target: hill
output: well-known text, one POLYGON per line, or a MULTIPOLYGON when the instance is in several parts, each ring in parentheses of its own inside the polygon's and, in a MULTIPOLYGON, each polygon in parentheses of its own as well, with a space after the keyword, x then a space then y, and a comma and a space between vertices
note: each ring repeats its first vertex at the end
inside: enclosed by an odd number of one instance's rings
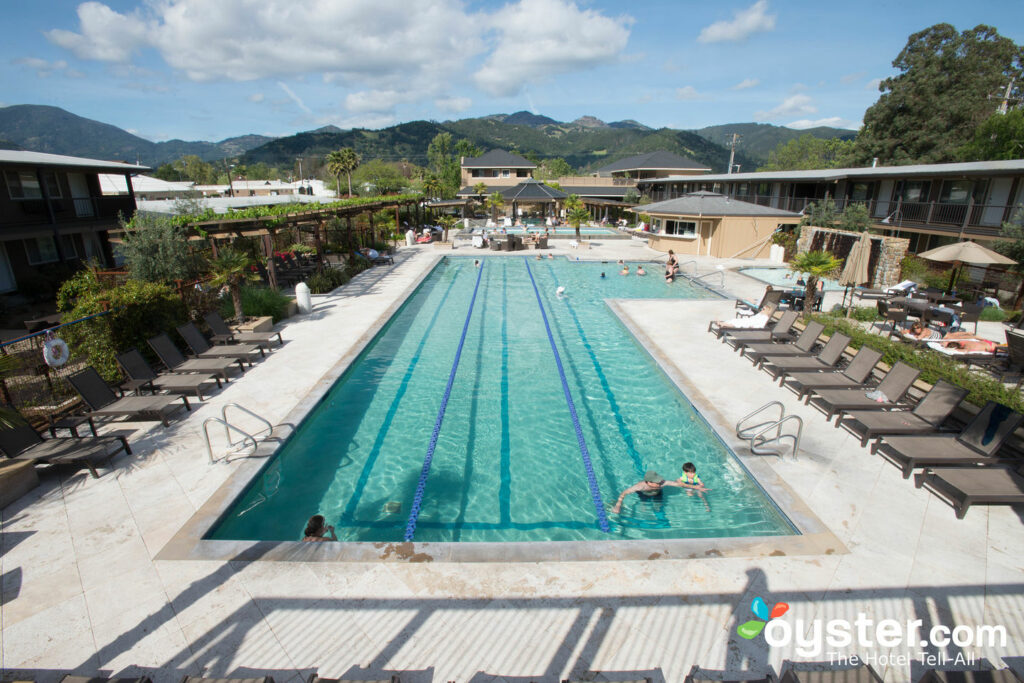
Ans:
POLYGON ((194 154, 207 161, 235 156, 267 142, 272 138, 256 135, 246 135, 215 142, 173 140, 157 143, 144 139, 112 125, 81 117, 57 107, 41 105, 14 105, 0 109, 0 139, 25 149, 42 152, 108 160, 136 161, 154 167, 185 155, 194 154))
MULTIPOLYGON (((824 139, 837 137, 846 140, 855 138, 858 131, 828 127, 820 127, 798 130, 769 124, 753 123, 736 123, 722 125, 710 126, 692 131, 698 135, 717 144, 727 145, 729 133, 737 133, 743 136, 737 148, 737 154, 741 153, 757 162, 766 161, 770 152, 779 145, 807 134, 824 139)), ((743 170, 756 170, 745 164, 743 170)))

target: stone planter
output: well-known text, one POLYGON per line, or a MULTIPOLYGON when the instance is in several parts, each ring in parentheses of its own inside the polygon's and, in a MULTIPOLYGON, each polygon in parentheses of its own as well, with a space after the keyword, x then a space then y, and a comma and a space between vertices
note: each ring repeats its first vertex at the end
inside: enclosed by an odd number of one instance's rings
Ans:
POLYGON ((288 304, 286 310, 284 318, 296 316, 298 312, 298 305, 296 299, 291 299, 288 304))
POLYGON ((39 482, 33 463, 28 461, 8 461, 0 464, 0 508, 5 507, 15 501, 23 495, 37 486, 39 482))
POLYGON ((273 322, 272 317, 268 316, 251 318, 244 323, 235 326, 236 331, 243 333, 252 332, 268 332, 273 331, 273 322))

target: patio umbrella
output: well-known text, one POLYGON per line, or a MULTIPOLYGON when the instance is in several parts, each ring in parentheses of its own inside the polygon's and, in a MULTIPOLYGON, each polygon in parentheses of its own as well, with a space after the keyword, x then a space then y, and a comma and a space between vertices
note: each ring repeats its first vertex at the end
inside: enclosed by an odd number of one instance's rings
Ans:
POLYGON ((933 249, 919 254, 920 257, 937 262, 953 263, 954 266, 946 292, 950 293, 964 263, 975 265, 992 265, 996 264, 1009 265, 1017 262, 992 250, 970 241, 962 241, 933 249))
MULTIPOLYGON (((848 289, 844 291, 843 303, 846 304, 847 290, 870 281, 869 264, 871 245, 871 238, 865 231, 853 247, 848 256, 838 283, 848 289)), ((851 291, 847 315, 849 315, 852 305, 853 297, 851 291)))

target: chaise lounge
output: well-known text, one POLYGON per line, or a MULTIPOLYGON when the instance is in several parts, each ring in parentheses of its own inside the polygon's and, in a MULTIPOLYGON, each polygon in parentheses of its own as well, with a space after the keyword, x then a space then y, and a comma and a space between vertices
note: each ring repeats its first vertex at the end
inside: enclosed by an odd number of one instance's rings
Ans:
POLYGON ((768 371, 774 379, 778 379, 793 371, 826 371, 832 369, 838 363, 851 340, 849 336, 839 333, 834 333, 819 353, 815 355, 796 355, 780 356, 770 355, 762 356, 758 362, 758 366, 768 371))
POLYGON ((824 331, 824 325, 816 321, 808 323, 795 342, 787 343, 762 342, 747 344, 741 347, 741 355, 750 358, 756 365, 763 356, 771 355, 776 356, 787 355, 791 356, 808 354, 817 342, 819 335, 824 331))
POLYGON ((797 388, 798 400, 808 397, 816 390, 823 389, 847 389, 863 386, 874 368, 882 356, 881 352, 866 346, 862 346, 855 355, 845 370, 838 372, 795 372, 784 375, 780 378, 780 386, 788 380, 797 388))
POLYGON ((0 449, 8 458, 42 464, 77 464, 86 466, 94 479, 99 477, 96 467, 98 463, 108 462, 112 457, 123 450, 127 455, 132 453, 125 437, 118 436, 80 437, 43 439, 28 423, 0 429, 0 449))
POLYGON ((185 395, 178 397, 161 395, 153 396, 137 396, 118 398, 94 368, 88 367, 83 370, 68 377, 68 380, 80 395, 89 409, 89 416, 129 417, 136 419, 157 419, 165 426, 169 425, 167 415, 182 407, 176 402, 179 397, 187 411, 192 410, 185 395))
POLYGON ((279 331, 265 332, 233 332, 218 312, 210 312, 203 316, 212 333, 211 339, 215 343, 230 343, 255 344, 268 351, 271 343, 276 336, 278 345, 283 345, 283 340, 279 331))
POLYGON ((174 344, 165 332, 146 341, 170 372, 182 374, 197 373, 214 373, 220 376, 224 381, 228 381, 227 370, 237 364, 240 370, 240 374, 245 372, 244 361, 240 359, 228 358, 196 359, 186 359, 174 344))
MULTIPOLYGON (((943 423, 967 394, 966 390, 939 379, 935 384, 911 411, 870 411, 854 410, 845 413, 839 422, 861 438, 861 445, 866 446, 869 440, 880 435, 903 435, 925 433, 938 431, 943 423)), ((878 446, 877 441, 872 447, 871 452, 876 453, 878 446)))
POLYGON ((1024 465, 1015 469, 999 466, 936 468, 928 468, 915 475, 915 487, 926 488, 952 505, 959 519, 964 518, 968 509, 974 504, 989 505, 1024 505, 1024 465))
POLYGON ((195 394, 198 400, 202 401, 204 388, 216 382, 217 389, 222 386, 220 378, 212 374, 181 374, 171 373, 159 376, 146 361, 139 351, 133 348, 127 352, 117 356, 117 361, 122 370, 129 379, 123 386, 126 390, 135 391, 142 389, 147 389, 154 393, 161 390, 173 394, 195 394))
POLYGON ((884 399, 880 400, 869 397, 867 387, 844 389, 817 389, 807 403, 814 405, 825 412, 827 421, 839 414, 836 424, 837 428, 844 412, 852 410, 883 410, 902 407, 901 401, 921 371, 902 362, 897 362, 889 371, 875 389, 884 399))
POLYGON ((190 322, 176 328, 195 356, 200 359, 221 358, 226 358, 248 362, 251 367, 256 352, 265 357, 265 352, 261 347, 247 344, 238 344, 230 346, 212 346, 206 339, 201 332, 193 323, 190 322))

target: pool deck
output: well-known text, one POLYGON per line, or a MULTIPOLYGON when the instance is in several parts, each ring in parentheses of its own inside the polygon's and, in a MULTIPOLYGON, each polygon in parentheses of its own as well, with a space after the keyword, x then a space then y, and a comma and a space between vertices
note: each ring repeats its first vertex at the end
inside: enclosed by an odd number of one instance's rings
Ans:
MULTIPOLYGON (((200 427, 226 403, 238 402, 280 425, 310 406, 409 291, 442 255, 532 256, 426 247, 402 248, 394 266, 370 269, 333 294, 314 298, 314 312, 281 325, 286 344, 166 430, 146 423, 113 423, 113 431, 129 430, 134 456, 119 456, 97 481, 84 472, 41 472, 41 486, 3 510, 0 555, 2 677, 57 681, 62 674, 150 675, 158 683, 176 683, 185 674, 215 677, 272 675, 278 683, 299 683, 313 670, 328 678, 376 679, 398 672, 404 681, 576 680, 652 676, 654 680, 679 681, 696 664, 710 670, 760 671, 785 659, 828 660, 827 650, 809 656, 736 636, 736 626, 753 618, 749 605, 754 596, 791 605, 786 620, 875 618, 921 619, 925 624, 1003 625, 1009 637, 1005 647, 947 648, 945 655, 970 654, 993 666, 1024 665, 1024 526, 1018 509, 976 507, 961 521, 946 504, 902 479, 897 469, 869 452, 704 331, 709 319, 731 316, 733 301, 642 300, 617 303, 619 316, 649 341, 651 352, 746 463, 783 481, 843 545, 835 552, 674 559, 460 563, 432 561, 414 545, 392 547, 385 561, 365 562, 155 559, 237 470, 255 467, 259 461, 238 454, 223 457, 224 441, 215 440, 216 465, 207 465, 200 427), (728 431, 738 418, 770 400, 779 400, 806 421, 801 452, 796 460, 753 457, 728 431)), ((571 258, 648 260, 662 258, 639 241, 610 240, 586 252, 555 243, 554 254, 571 258)), ((887 681, 917 680, 922 666, 874 662, 887 681)), ((725 289, 746 298, 758 297, 762 284, 727 271, 725 289)), ((839 649, 845 654, 903 654, 900 647, 839 649)), ((702 259, 700 272, 713 272, 718 260, 702 259)), ((330 553, 330 547, 307 546, 303 552, 330 553)))

